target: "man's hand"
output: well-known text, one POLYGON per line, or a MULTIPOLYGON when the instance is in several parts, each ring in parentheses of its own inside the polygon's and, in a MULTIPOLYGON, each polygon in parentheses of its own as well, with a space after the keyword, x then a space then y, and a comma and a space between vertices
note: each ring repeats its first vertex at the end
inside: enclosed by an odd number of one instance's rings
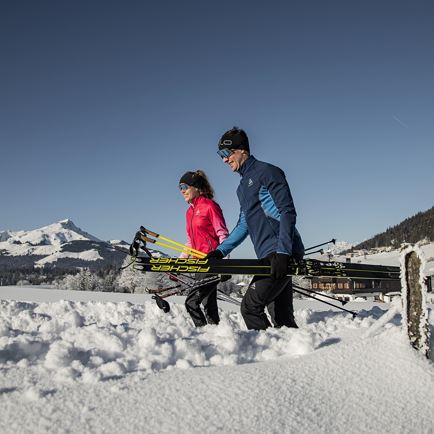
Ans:
POLYGON ((288 273, 288 269, 290 261, 290 256, 285 254, 279 253, 273 253, 268 256, 271 264, 271 277, 276 280, 282 279, 286 277, 288 273))
POLYGON ((222 252, 218 249, 215 250, 210 252, 206 255, 204 259, 222 259, 224 256, 222 252))

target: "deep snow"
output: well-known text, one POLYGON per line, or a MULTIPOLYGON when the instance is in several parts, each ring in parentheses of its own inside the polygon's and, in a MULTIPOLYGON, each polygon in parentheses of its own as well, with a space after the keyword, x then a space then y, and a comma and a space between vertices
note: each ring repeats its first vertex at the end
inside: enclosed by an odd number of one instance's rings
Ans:
MULTIPOLYGON (((1 308, 0 313, 0 432, 73 432, 168 432, 198 433, 203 432, 281 433, 288 432, 434 432, 434 364, 409 347, 401 326, 400 315, 384 315, 389 306, 385 304, 353 303, 345 306, 359 311, 359 316, 353 320, 351 315, 333 310, 317 301, 295 300, 296 319, 301 329, 270 329, 264 332, 247 331, 236 306, 221 303, 221 325, 195 329, 182 304, 183 298, 171 299, 172 312, 165 314, 145 295, 73 292, 31 288, 0 287, 1 308)), ((429 323, 434 323, 432 309, 429 323)))

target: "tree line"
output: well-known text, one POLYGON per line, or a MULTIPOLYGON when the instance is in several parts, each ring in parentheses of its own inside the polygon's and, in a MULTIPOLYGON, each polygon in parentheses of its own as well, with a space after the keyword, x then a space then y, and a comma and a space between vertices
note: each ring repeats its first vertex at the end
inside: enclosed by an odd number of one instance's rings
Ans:
MULTIPOLYGON (((38 285, 44 284, 51 285, 63 280, 67 276, 76 276, 81 270, 76 268, 70 269, 66 268, 48 267, 40 267, 26 266, 24 267, 15 268, 9 267, 0 267, 0 286, 5 286, 21 284, 38 285)), ((118 274, 118 267, 111 265, 107 265, 107 266, 92 272, 97 277, 102 278, 107 275, 118 274)))
POLYGON ((397 225, 390 227, 384 232, 376 235, 372 238, 361 243, 353 247, 354 250, 375 248, 382 247, 398 247, 403 243, 415 243, 422 240, 434 241, 434 206, 425 212, 420 212, 413 216, 406 219, 397 225))

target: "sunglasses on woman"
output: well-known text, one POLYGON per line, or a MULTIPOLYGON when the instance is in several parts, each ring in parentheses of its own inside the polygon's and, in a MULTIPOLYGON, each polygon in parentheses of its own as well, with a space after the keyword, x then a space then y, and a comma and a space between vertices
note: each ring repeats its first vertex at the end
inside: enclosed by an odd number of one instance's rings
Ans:
POLYGON ((179 183, 179 187, 180 191, 185 191, 190 187, 189 185, 185 183, 181 183, 180 185, 179 183))

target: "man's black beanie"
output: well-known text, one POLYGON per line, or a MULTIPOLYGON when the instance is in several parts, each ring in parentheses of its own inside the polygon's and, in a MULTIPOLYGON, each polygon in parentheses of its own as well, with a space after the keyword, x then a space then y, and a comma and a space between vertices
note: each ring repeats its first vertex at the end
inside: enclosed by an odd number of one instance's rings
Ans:
POLYGON ((233 128, 224 133, 220 140, 218 144, 219 149, 227 148, 232 149, 241 149, 245 150, 250 153, 249 142, 247 135, 244 130, 234 126, 233 128))

